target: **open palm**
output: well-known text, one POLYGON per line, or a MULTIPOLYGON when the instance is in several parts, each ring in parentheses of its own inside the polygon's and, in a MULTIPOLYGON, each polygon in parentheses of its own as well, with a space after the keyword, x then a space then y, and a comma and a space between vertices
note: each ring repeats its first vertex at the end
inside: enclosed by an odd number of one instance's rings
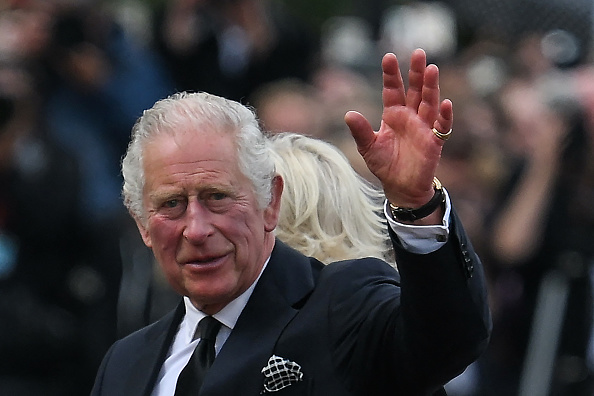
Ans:
POLYGON ((396 56, 391 53, 385 55, 382 61, 383 77, 383 112, 381 125, 378 131, 374 131, 367 119, 358 112, 350 111, 345 116, 345 120, 370 171, 381 181, 387 198, 395 205, 409 207, 418 207, 428 202, 433 195, 432 181, 439 162, 444 141, 436 137, 431 128, 435 128, 440 132, 445 133, 451 129, 453 121, 452 102, 446 99, 440 102, 439 71, 436 65, 426 65, 426 56, 424 50, 418 49, 411 54, 408 90, 405 88, 396 56))

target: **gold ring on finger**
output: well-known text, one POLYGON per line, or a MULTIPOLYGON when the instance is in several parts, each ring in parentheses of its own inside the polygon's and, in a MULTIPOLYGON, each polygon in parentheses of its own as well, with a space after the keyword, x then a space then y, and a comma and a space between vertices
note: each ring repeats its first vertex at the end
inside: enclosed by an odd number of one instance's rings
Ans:
POLYGON ((439 132, 436 128, 432 128, 432 132, 433 132, 435 136, 444 141, 447 141, 450 137, 452 133, 452 129, 450 129, 447 133, 443 133, 439 132))

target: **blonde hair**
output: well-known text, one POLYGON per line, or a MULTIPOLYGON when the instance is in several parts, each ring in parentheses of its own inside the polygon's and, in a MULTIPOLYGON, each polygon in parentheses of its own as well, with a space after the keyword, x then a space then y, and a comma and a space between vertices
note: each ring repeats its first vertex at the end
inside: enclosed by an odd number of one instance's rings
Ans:
POLYGON ((281 175, 285 181, 285 188, 282 195, 279 222, 276 229, 276 234, 279 239, 308 256, 314 257, 325 263, 334 261, 364 257, 376 257, 393 263, 386 222, 383 212, 384 196, 382 192, 358 174, 354 170, 345 156, 338 148, 322 140, 294 133, 285 132, 271 135, 272 149, 277 173, 281 175))

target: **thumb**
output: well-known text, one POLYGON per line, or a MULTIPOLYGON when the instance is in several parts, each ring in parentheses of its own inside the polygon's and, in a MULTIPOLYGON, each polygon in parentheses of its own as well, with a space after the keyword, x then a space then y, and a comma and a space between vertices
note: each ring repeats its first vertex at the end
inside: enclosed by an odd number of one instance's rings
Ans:
POLYGON ((360 152, 365 152, 369 146, 373 143, 375 136, 374 130, 368 120, 360 113, 355 111, 350 111, 345 114, 344 119, 350 130, 360 152))

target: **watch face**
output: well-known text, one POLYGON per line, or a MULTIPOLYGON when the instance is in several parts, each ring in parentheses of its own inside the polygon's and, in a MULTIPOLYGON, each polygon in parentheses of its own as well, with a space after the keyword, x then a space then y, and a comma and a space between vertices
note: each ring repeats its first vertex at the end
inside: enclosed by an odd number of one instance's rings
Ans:
POLYGON ((396 220, 405 221, 414 221, 425 217, 429 215, 435 211, 445 200, 445 196, 440 184, 436 185, 434 181, 435 191, 434 195, 430 201, 424 205, 416 209, 409 208, 405 208, 397 207, 391 204, 390 203, 390 208, 393 216, 396 220))
POLYGON ((412 221, 416 220, 416 217, 413 212, 414 212, 413 209, 409 208, 392 207, 392 213, 394 218, 398 220, 407 221, 412 221))

